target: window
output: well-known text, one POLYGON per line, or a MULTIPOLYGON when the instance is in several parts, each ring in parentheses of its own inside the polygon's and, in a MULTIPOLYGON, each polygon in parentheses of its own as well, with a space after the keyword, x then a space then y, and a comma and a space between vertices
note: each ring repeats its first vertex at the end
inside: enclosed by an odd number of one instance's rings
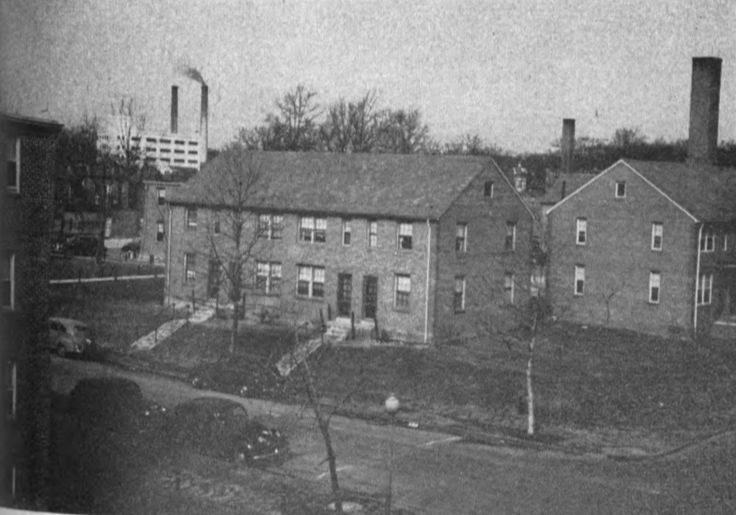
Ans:
POLYGON ((2 286, 2 290, 0 294, 2 298, 2 308, 11 310, 15 309, 15 279, 14 275, 15 259, 15 254, 3 254, 2 261, 2 269, 1 274, 2 286))
POLYGON ((587 241, 587 220, 583 218, 579 218, 577 221, 577 234, 576 241, 577 245, 585 245, 587 241))
POLYGON ((258 237, 260 238, 274 240, 282 238, 283 226, 283 215, 261 214, 258 221, 258 237))
POLYGON ((585 267, 581 265, 575 265, 575 295, 584 295, 585 273, 585 267))
POLYGON ((299 237, 301 241, 324 243, 326 240, 326 234, 327 220, 324 218, 304 217, 300 217, 300 228, 299 237))
POLYGON ((651 250, 662 250, 663 232, 663 224, 658 222, 652 223, 652 231, 651 250))
POLYGON ((712 300, 712 292, 713 274, 701 274, 698 281, 697 290, 697 305, 710 305, 712 300))
POLYGON ((715 235, 712 229, 704 229, 702 232, 700 242, 700 250, 703 252, 713 252, 714 249, 715 235))
POLYGON ((398 241, 398 245, 399 249, 406 250, 412 249, 412 237, 413 225, 410 223, 399 223, 398 241))
POLYGON ((195 282, 196 278, 196 254, 192 253, 185 253, 185 272, 184 283, 191 283, 195 282))
POLYGON ((617 181, 615 185, 615 197, 618 198, 624 198, 626 195, 626 182, 624 181, 617 181))
POLYGON ((160 242, 164 240, 165 236, 164 227, 164 222, 163 220, 159 220, 158 222, 157 220, 157 226, 156 241, 160 242))
POLYGON ((377 246, 377 221, 373 220, 368 220, 368 243, 369 247, 374 248, 377 246))
POLYGON ((506 302, 510 304, 514 304, 515 276, 513 272, 506 272, 504 276, 504 293, 506 302))
POLYGON ((221 217, 219 211, 215 211, 213 214, 214 221, 213 224, 213 233, 216 234, 220 234, 221 232, 221 217))
POLYGON ((187 208, 186 213, 186 227, 188 231, 192 231, 196 230, 197 226, 197 207, 187 208))
POLYGON ((351 243, 351 220, 347 219, 346 219, 344 220, 343 221, 343 245, 349 246, 351 243))
POLYGON ((269 262, 257 261, 256 282, 256 289, 261 292, 268 294, 276 294, 280 293, 281 277, 281 263, 277 262, 269 262))
POLYGON ((465 276, 455 276, 454 303, 454 309, 455 313, 463 312, 465 309, 465 276))
POLYGON ((165 188, 161 187, 157 188, 157 197, 158 205, 164 205, 165 203, 166 196, 166 192, 165 188))
POLYGON ((486 181, 484 184, 484 197, 493 198, 494 190, 494 185, 493 181, 486 181))
POLYGON ((649 289, 649 302, 658 304, 660 300, 661 274, 660 272, 652 271, 650 272, 649 289))
POLYGON ((308 265, 298 265, 298 273, 297 294, 301 296, 313 298, 324 298, 324 293, 325 271, 324 267, 320 267, 308 265))
POLYGON ((7 188, 12 192, 19 192, 20 172, 20 138, 10 138, 6 140, 7 177, 7 188))
POLYGON ((506 226, 505 251, 515 251, 516 222, 507 222, 506 226))
POLYGON ((411 287, 411 277, 407 274, 395 274, 395 307, 398 309, 409 309, 410 305, 411 287))
POLYGON ((457 224, 456 231, 456 239, 455 246, 456 252, 466 252, 467 234, 467 224, 457 224))

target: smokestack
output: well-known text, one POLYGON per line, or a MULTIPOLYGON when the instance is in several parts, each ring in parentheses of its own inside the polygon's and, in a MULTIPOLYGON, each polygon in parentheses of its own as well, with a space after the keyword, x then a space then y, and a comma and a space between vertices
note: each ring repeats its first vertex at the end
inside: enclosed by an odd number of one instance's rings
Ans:
POLYGON ((208 138, 208 86, 202 82, 201 89, 201 114, 200 123, 201 157, 201 163, 205 163, 207 160, 208 138))
POLYGON ((562 170, 563 173, 570 173, 572 170, 572 163, 575 141, 575 119, 565 118, 567 119, 563 119, 563 127, 561 144, 562 170))
POLYGON ((692 59, 692 75, 688 155, 689 161, 716 163, 717 156, 719 105, 722 59, 713 57, 697 57, 692 59))
POLYGON ((172 85, 171 90, 171 119, 170 132, 175 135, 178 131, 178 88, 176 85, 172 85))

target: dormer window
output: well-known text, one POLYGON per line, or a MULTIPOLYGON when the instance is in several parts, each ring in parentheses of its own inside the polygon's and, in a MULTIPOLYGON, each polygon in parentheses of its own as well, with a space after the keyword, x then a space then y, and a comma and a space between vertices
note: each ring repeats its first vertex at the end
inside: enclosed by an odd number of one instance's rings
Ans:
POLYGON ((493 198, 494 190, 494 182, 489 180, 484 183, 484 197, 491 198, 493 198))

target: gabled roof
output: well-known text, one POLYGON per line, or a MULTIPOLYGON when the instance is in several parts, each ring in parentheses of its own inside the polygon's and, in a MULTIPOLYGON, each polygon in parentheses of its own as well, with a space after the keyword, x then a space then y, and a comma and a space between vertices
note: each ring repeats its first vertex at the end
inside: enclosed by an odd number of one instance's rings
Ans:
MULTIPOLYGON (((485 171, 501 172, 492 158, 479 156, 447 156, 416 154, 356 154, 277 152, 257 152, 259 170, 263 176, 264 200, 253 207, 261 209, 370 216, 399 217, 410 219, 438 219, 479 174, 485 171)), ((208 184, 214 180, 215 159, 171 196, 170 204, 203 204, 208 184)))
POLYGON ((697 222, 728 222, 736 220, 736 169, 720 167, 703 163, 688 163, 645 161, 622 159, 584 184, 550 209, 552 211, 572 196, 585 189, 585 187, 622 163, 662 195, 697 222))
POLYGON ((9 133, 27 134, 31 133, 40 134, 56 134, 63 128, 63 124, 52 120, 5 113, 0 112, 0 120, 3 130, 9 133))
POLYGON ((592 174, 580 172, 581 173, 561 173, 553 185, 547 190, 543 196, 539 198, 539 202, 543 205, 549 205, 558 203, 596 176, 592 174))

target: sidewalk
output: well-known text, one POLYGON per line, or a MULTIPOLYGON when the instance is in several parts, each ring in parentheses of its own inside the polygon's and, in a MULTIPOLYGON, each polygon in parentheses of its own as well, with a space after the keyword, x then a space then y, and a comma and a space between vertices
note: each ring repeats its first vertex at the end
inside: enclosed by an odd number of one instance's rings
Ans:
MULTIPOLYGON (((130 347, 132 351, 143 350, 151 350, 166 339, 183 326, 188 323, 202 323, 212 318, 215 314, 214 308, 204 306, 199 308, 192 314, 186 318, 182 319, 176 319, 166 322, 153 331, 134 342, 130 347)), ((182 302, 176 301, 173 303, 174 309, 189 310, 189 304, 182 302)))

